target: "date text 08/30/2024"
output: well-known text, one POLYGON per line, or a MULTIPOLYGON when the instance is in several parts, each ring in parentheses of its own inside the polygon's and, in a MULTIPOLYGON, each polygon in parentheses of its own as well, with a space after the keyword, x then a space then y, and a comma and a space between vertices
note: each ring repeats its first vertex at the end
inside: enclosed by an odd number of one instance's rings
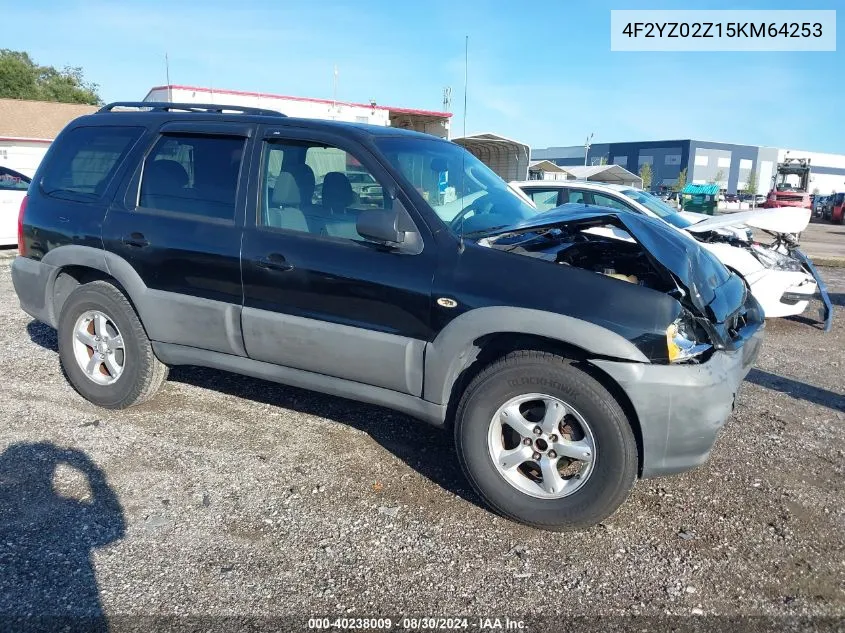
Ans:
POLYGON ((526 623, 519 619, 513 619, 506 617, 406 617, 394 618, 372 617, 362 617, 310 618, 307 624, 308 628, 314 630, 396 630, 400 631, 433 630, 461 630, 524 631, 528 630, 526 623))

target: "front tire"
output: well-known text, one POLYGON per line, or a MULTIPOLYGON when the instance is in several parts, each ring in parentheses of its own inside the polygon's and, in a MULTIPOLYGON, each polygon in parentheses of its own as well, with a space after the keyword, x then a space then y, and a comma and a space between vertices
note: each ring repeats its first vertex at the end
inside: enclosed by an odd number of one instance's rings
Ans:
POLYGON ((596 524, 611 515, 627 498, 636 479, 638 458, 635 439, 628 419, 617 401, 599 382, 564 358, 550 353, 534 351, 518 351, 507 355, 481 372, 466 388, 456 412, 455 437, 458 456, 467 478, 478 493, 494 510, 511 519, 539 528, 559 531, 585 528, 596 524))
POLYGON ((64 304, 59 318, 58 335, 60 362, 66 377, 77 392, 92 403, 105 408, 120 409, 141 403, 155 395, 167 376, 168 368, 155 357, 151 344, 134 309, 122 292, 106 281, 96 281, 79 286, 71 293, 64 304))

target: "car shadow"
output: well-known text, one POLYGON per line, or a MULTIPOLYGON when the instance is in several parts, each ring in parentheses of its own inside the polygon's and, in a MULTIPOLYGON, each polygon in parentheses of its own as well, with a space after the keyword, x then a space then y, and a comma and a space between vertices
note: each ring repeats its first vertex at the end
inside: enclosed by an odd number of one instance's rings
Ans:
POLYGON ((91 556, 94 549, 114 542, 124 536, 126 526, 122 508, 116 495, 109 485, 103 472, 82 451, 61 448, 45 442, 12 444, 0 456, 0 591, 0 617, 4 630, 39 631, 103 632, 108 630, 91 556), (73 497, 60 495, 54 488, 58 468, 70 469, 83 478, 85 484, 74 486, 73 497))
POLYGON ((845 397, 835 392, 792 379, 754 368, 749 373, 746 379, 751 383, 786 394, 794 398, 804 400, 837 411, 845 411, 845 397))
MULTIPOLYGON (((454 448, 451 432, 436 428, 400 413, 376 406, 231 373, 200 367, 175 367, 170 371, 169 380, 204 388, 306 414, 324 417, 367 433, 379 444, 422 475, 468 502, 487 509, 463 476, 454 448)), ((32 341, 44 348, 54 352, 58 351, 56 330, 33 319, 27 325, 27 332, 32 341)))
POLYGON ((27 332, 31 340, 38 345, 48 350, 58 353, 58 348, 57 333, 55 329, 47 325, 36 320, 32 320, 26 326, 27 332))
POLYGON ((830 302, 834 305, 841 306, 845 306, 845 293, 829 293, 830 302))
POLYGON ((169 376, 170 380, 310 415, 322 417, 367 433, 376 442, 423 476, 468 502, 489 511, 464 477, 454 449, 451 431, 437 428, 398 412, 373 405, 208 368, 180 366, 172 369, 169 376))

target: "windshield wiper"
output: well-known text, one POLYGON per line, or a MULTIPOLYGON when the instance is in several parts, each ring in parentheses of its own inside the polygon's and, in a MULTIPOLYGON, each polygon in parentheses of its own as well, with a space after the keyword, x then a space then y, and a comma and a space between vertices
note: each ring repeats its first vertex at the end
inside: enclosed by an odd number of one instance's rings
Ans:
POLYGON ((480 230, 478 230, 463 234, 465 237, 469 237, 471 238, 475 236, 483 237, 485 235, 498 230, 505 228, 510 225, 499 225, 480 230))

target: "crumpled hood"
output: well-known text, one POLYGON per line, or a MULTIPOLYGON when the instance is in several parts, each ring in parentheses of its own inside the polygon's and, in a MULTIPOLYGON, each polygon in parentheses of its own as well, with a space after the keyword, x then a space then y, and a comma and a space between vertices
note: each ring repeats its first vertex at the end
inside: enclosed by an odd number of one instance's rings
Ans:
POLYGON ((691 226, 687 227, 687 231, 694 233, 706 232, 721 228, 736 227, 743 225, 757 228, 774 233, 791 234, 799 233, 806 229, 811 217, 811 210, 797 207, 783 207, 779 208, 751 210, 724 214, 712 217, 707 216, 703 221, 697 222, 687 216, 683 216, 695 223, 691 226))
POLYGON ((505 235, 530 232, 537 229, 559 227, 578 230, 584 230, 596 226, 611 224, 623 229, 637 240, 652 257, 656 265, 661 266, 670 271, 689 294, 691 302, 703 313, 721 322, 741 306, 741 296, 738 304, 734 299, 736 292, 727 293, 733 298, 728 301, 716 291, 727 284, 742 286, 742 282, 728 271, 716 257, 700 246, 696 240, 662 221, 644 215, 579 204, 568 204, 537 215, 530 220, 492 232, 486 239, 492 243, 505 235))

